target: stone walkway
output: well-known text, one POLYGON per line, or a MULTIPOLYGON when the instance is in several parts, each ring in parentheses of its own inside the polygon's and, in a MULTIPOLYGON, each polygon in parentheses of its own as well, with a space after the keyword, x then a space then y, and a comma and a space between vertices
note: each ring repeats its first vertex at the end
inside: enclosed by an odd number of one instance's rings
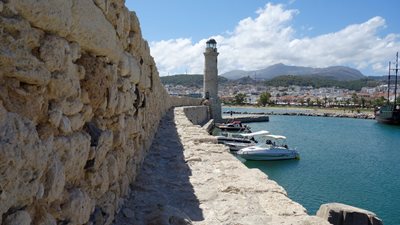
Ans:
POLYGON ((266 175, 257 169, 249 169, 227 151, 226 147, 216 144, 216 139, 210 136, 198 126, 191 124, 184 114, 182 108, 177 108, 173 111, 169 111, 162 120, 150 151, 144 162, 142 169, 132 189, 131 195, 115 219, 115 225, 142 224, 269 224, 292 224, 323 225, 330 224, 319 218, 307 215, 305 209, 299 204, 288 198, 284 189, 275 182, 268 179, 266 175))

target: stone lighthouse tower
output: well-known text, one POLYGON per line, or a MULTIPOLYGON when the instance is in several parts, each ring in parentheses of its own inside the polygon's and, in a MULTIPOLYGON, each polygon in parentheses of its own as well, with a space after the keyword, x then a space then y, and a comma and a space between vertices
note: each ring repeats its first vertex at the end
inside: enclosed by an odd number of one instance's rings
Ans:
POLYGON ((204 77, 204 82, 203 84, 204 88, 204 92, 203 97, 209 101, 210 106, 211 116, 215 122, 220 122, 222 117, 221 116, 221 105, 220 101, 218 97, 218 70, 217 66, 218 62, 217 58, 218 54, 216 46, 217 42, 213 39, 211 39, 206 42, 206 48, 204 54, 205 58, 204 77))

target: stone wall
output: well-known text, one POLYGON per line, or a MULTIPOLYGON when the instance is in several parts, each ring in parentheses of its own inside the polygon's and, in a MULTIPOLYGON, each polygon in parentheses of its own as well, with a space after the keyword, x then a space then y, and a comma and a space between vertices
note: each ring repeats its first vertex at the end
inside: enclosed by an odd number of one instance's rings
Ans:
POLYGON ((183 108, 185 115, 193 124, 202 126, 207 123, 210 119, 209 107, 207 106, 188 106, 183 108))
POLYGON ((160 119, 170 106, 200 104, 199 99, 170 98, 160 82, 158 72, 146 41, 142 38, 139 22, 134 12, 128 12, 123 0, 0 0, 0 224, 38 224, 42 225, 69 224, 110 224, 116 211, 129 191, 129 184, 134 181, 138 170, 151 143, 160 119))

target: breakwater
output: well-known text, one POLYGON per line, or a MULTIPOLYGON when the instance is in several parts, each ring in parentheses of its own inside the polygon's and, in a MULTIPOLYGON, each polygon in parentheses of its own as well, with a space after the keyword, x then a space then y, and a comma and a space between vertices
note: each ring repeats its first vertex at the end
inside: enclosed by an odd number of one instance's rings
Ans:
POLYGON ((175 108, 175 110, 168 112, 161 122, 156 136, 133 188, 132 194, 116 218, 116 225, 131 224, 266 224, 281 224, 285 225, 294 224, 325 225, 329 224, 325 219, 308 215, 304 207, 288 198, 286 191, 278 184, 258 169, 249 169, 229 152, 228 148, 223 145, 217 144, 216 138, 209 135, 207 131, 198 125, 192 123, 194 114, 185 112, 184 108, 175 108), (134 216, 129 212, 135 212, 134 216), (167 221, 176 221, 172 223, 167 221))
POLYGON ((363 113, 338 113, 318 112, 272 112, 274 111, 268 112, 252 112, 232 111, 224 111, 223 114, 226 115, 225 118, 228 118, 227 115, 232 115, 230 116, 234 118, 236 117, 233 115, 238 115, 242 116, 247 115, 266 115, 264 116, 273 115, 294 116, 303 116, 324 117, 331 117, 346 118, 367 119, 375 119, 375 117, 373 114, 363 113))

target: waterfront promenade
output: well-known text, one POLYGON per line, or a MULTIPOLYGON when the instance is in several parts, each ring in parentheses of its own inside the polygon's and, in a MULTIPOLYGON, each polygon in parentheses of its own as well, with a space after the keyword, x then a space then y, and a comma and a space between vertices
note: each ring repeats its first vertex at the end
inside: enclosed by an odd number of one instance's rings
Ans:
POLYGON ((181 107, 167 113, 160 123, 156 136, 132 189, 130 196, 117 216, 115 225, 140 224, 281 224, 293 224, 324 225, 330 224, 320 218, 308 215, 304 207, 288 198, 285 190, 258 169, 249 169, 231 154, 225 146, 216 144, 216 139, 199 126, 192 124, 186 117, 181 107))
POLYGON ((237 111, 233 110, 230 112, 231 110, 225 111, 223 113, 223 118, 227 119, 231 119, 236 118, 245 117, 249 115, 262 117, 261 116, 279 115, 288 116, 303 116, 326 117, 333 117, 346 118, 369 119, 375 119, 374 114, 370 113, 345 112, 334 111, 318 110, 314 111, 308 110, 294 110, 289 109, 282 111, 283 110, 273 111, 273 110, 266 112, 252 112, 251 110, 247 111, 237 111))

